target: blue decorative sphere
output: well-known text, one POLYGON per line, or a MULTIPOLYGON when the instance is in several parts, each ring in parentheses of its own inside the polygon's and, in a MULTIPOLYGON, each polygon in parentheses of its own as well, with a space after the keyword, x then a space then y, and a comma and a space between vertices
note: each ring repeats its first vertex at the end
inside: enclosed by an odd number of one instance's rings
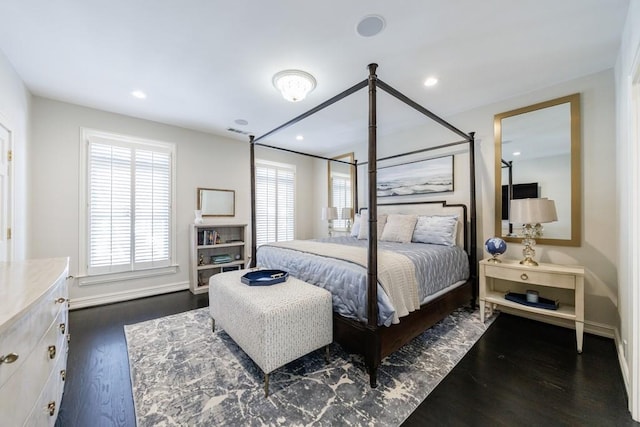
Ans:
POLYGON ((485 243, 485 248, 491 255, 495 256, 503 254, 507 250, 507 246, 506 242, 502 239, 497 237, 493 237, 488 239, 485 243))

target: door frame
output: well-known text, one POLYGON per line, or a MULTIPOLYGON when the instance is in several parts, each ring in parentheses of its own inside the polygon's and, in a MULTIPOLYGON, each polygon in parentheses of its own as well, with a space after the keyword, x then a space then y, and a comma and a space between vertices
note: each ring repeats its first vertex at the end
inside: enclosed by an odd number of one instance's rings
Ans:
POLYGON ((0 236, 6 243, 6 259, 3 261, 12 261, 15 250, 13 233, 15 229, 14 225, 14 199, 15 195, 14 180, 14 160, 8 158, 10 151, 13 155, 15 154, 12 128, 5 116, 0 113, 0 127, 6 131, 8 135, 7 150, 0 154, 7 162, 7 190, 4 196, 4 200, 0 200, 0 211, 2 208, 2 204, 6 203, 6 209, 7 215, 5 224, 0 223, 0 236), (8 239, 8 229, 12 229, 12 236, 8 239))

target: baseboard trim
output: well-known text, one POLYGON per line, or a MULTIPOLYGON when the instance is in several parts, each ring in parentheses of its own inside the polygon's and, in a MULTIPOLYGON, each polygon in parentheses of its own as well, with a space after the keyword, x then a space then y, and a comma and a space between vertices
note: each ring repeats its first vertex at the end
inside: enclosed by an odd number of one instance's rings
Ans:
POLYGON ((630 377, 629 372, 628 365, 625 354, 625 347, 619 331, 616 327, 615 332, 615 342, 620 368, 628 398, 631 396, 631 390, 630 377))
MULTIPOLYGON (((530 313, 506 307, 499 307, 499 311, 506 313, 511 314, 554 325, 568 328, 575 329, 575 322, 558 318, 538 315, 534 313, 530 313)), ((615 339, 616 330, 613 326, 589 321, 584 322, 585 327, 584 329, 586 333, 588 333, 612 339, 615 339)))
POLYGON ((72 310, 86 308, 96 306, 131 300, 141 298, 189 289, 189 282, 180 282, 146 288, 120 292, 111 293, 79 298, 71 298, 69 302, 69 309, 72 310))

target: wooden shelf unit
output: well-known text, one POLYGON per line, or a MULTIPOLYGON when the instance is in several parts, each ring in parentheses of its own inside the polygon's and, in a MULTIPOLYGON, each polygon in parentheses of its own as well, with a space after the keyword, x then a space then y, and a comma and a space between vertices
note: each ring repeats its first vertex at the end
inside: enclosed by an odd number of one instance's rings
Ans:
POLYGON ((246 263, 246 224, 192 224, 190 235, 190 289, 192 293, 197 294, 203 293, 208 291, 210 277, 215 274, 234 269, 243 269, 246 263), (213 256, 229 255, 230 259, 228 262, 214 262, 213 256))

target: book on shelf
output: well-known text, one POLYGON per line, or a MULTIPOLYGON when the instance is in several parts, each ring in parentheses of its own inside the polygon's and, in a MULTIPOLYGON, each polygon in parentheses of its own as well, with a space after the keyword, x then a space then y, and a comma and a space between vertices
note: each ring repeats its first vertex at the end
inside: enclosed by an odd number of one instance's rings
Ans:
POLYGON ((204 230, 198 233, 198 245, 202 246, 205 245, 214 245, 220 243, 220 236, 218 232, 214 230, 204 230))
POLYGON ((223 254, 219 255, 215 255, 211 256, 211 261, 213 264, 217 264, 228 263, 233 261, 233 258, 228 254, 223 254))

